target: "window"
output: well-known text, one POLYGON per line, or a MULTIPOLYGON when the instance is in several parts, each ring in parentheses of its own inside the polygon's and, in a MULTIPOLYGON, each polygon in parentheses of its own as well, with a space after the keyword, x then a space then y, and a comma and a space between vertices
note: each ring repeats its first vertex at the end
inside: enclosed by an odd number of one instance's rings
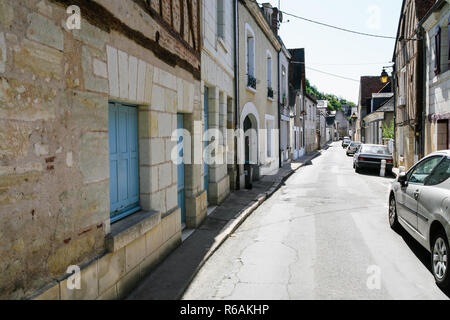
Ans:
POLYGON ((437 123, 437 149, 440 150, 444 150, 449 149, 449 130, 448 126, 449 122, 448 120, 439 120, 437 123))
POLYGON ((217 36, 223 39, 225 39, 225 12, 224 1, 226 0, 217 0, 217 36))
POLYGON ((450 69, 450 17, 449 15, 448 21, 448 25, 447 29, 448 29, 447 35, 448 41, 448 54, 447 58, 448 62, 448 69, 450 69))
POLYGON ((442 157, 440 156, 436 156, 427 159, 421 162, 414 168, 408 173, 407 180, 412 183, 414 183, 423 184, 426 178, 430 175, 433 170, 442 159, 442 157))
POLYGON ((266 114, 265 119, 266 117, 266 137, 267 141, 266 142, 267 158, 271 158, 273 157, 274 143, 273 135, 274 121, 275 120, 273 116, 269 115, 266 114))
POLYGON ((267 73, 267 85, 268 91, 267 95, 268 97, 273 99, 274 95, 273 89, 272 86, 272 57, 269 51, 267 51, 266 67, 267 73))
POLYGON ((434 46, 434 55, 435 59, 434 64, 434 69, 435 75, 438 75, 440 73, 441 53, 441 28, 438 26, 437 28, 436 26, 434 40, 435 41, 434 46))
POLYGON ((440 184, 447 180, 450 176, 450 159, 446 157, 446 158, 439 163, 433 171, 431 175, 425 180, 425 185, 432 186, 440 184))
POLYGON ((287 89, 286 82, 287 84, 286 78, 287 80, 287 74, 286 67, 284 66, 282 66, 282 71, 281 76, 282 76, 281 80, 282 94, 282 103, 283 105, 287 105, 287 89))
POLYGON ((247 77, 248 79, 247 86, 256 89, 255 66, 255 38, 254 33, 249 25, 247 23, 246 28, 246 48, 247 70, 247 77))

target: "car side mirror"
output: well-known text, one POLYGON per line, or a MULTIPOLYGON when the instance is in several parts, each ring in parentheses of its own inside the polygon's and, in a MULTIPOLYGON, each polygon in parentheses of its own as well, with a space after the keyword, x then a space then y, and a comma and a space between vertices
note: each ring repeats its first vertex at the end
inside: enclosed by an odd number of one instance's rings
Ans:
POLYGON ((406 187, 407 185, 407 177, 405 172, 401 172, 403 173, 400 173, 398 177, 398 181, 401 185, 402 187, 406 187))

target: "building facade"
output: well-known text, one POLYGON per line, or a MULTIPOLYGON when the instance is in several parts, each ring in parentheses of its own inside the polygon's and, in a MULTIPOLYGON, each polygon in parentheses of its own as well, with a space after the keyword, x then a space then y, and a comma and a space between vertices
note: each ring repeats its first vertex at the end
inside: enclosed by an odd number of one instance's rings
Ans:
POLYGON ((317 126, 318 117, 317 116, 317 100, 312 96, 308 94, 305 94, 305 113, 304 117, 305 129, 305 147, 306 153, 310 153, 316 150, 318 145, 317 126))
POLYGON ((260 176, 276 173, 280 165, 279 156, 280 152, 278 130, 279 126, 278 105, 278 78, 277 74, 278 64, 278 53, 281 49, 281 45, 268 22, 267 14, 276 14, 274 10, 264 12, 255 1, 247 0, 240 0, 238 4, 239 64, 239 122, 238 126, 244 133, 244 138, 240 139, 238 151, 239 171, 239 179, 241 188, 245 186, 245 173, 252 173, 251 180, 258 180, 260 176), (252 170, 244 170, 244 164, 250 166, 252 170))
POLYGON ((162 259, 181 242, 181 227, 197 227, 206 215, 207 193, 204 183, 202 159, 179 165, 172 161, 195 153, 193 148, 204 148, 201 138, 189 145, 183 144, 184 134, 174 133, 179 128, 190 134, 203 130, 194 126, 203 120, 201 77, 201 40, 200 1, 192 0, 187 7, 184 1, 135 1, 79 0, 76 7, 68 8, 64 0, 41 1, 5 0, 0 3, 0 44, 2 55, 0 66, 0 135, 3 142, 0 147, 0 231, 2 243, 0 250, 0 298, 91 299, 111 299, 123 297, 162 259), (81 269, 81 286, 79 290, 70 290, 68 278, 77 268, 81 269), (77 11, 82 13, 78 30, 77 25, 77 11))
POLYGON ((424 45, 420 30, 418 29, 419 23, 436 1, 432 0, 404 0, 402 6, 393 58, 395 65, 395 83, 394 87, 396 99, 395 114, 395 143, 394 161, 397 166, 402 166, 408 169, 424 155, 423 145, 424 141, 422 132, 423 124, 424 96, 424 62, 424 45))
POLYGON ((292 159, 295 160, 301 157, 305 154, 305 137, 304 133, 305 105, 306 80, 305 67, 305 52, 303 48, 297 49, 290 49, 291 59, 289 67, 289 102, 291 109, 291 118, 292 136, 291 140, 292 144, 292 159))
POLYGON ((424 128, 425 142, 425 155, 439 150, 450 149, 449 125, 450 117, 450 48, 449 44, 450 24, 450 5, 448 1, 437 1, 426 16, 421 23, 425 33, 426 58, 425 71, 425 107, 423 120, 425 124, 424 128))
POLYGON ((202 1, 203 15, 202 36, 203 41, 201 62, 202 68, 202 103, 204 112, 203 117, 203 129, 209 129, 206 141, 215 140, 215 161, 203 166, 203 173, 208 192, 208 205, 218 205, 225 199, 232 189, 236 189, 236 175, 234 163, 234 157, 227 158, 227 150, 231 150, 230 156, 234 151, 234 137, 228 135, 228 129, 234 130, 235 116, 234 72, 235 60, 234 50, 235 10, 233 0, 219 0, 215 1, 202 1))

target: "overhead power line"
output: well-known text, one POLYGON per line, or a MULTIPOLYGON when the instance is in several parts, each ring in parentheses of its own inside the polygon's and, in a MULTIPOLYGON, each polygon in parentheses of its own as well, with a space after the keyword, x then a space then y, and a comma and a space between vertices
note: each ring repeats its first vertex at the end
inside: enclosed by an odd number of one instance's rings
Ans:
MULTIPOLYGON (((286 15, 312 23, 331 28, 346 32, 360 35, 365 36, 377 38, 388 39, 395 40, 396 38, 397 37, 388 36, 373 34, 366 33, 348 29, 324 23, 310 19, 303 17, 290 13, 283 11, 279 11, 286 15)), ((407 40, 418 40, 416 39, 404 39, 407 40)))
POLYGON ((305 68, 313 71, 321 73, 335 77, 340 78, 346 80, 357 82, 359 83, 361 81, 356 79, 346 77, 331 73, 326 72, 309 67, 306 66, 305 68))

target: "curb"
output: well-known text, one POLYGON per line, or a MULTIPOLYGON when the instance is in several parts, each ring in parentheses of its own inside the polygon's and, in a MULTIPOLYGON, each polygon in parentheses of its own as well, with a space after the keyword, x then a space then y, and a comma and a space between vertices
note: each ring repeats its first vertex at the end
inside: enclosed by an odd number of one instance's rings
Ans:
POLYGON ((284 182, 291 176, 301 168, 305 166, 306 163, 316 158, 321 155, 324 150, 320 150, 315 153, 297 168, 290 171, 282 177, 280 181, 275 182, 266 192, 256 199, 254 204, 245 210, 236 218, 228 223, 225 227, 224 231, 215 238, 219 238, 215 244, 213 245, 199 264, 186 285, 177 296, 175 299, 179 301, 190 285, 193 280, 200 270, 213 254, 217 251, 230 235, 232 235, 253 212, 264 202, 272 196, 276 191, 280 189, 284 182))

